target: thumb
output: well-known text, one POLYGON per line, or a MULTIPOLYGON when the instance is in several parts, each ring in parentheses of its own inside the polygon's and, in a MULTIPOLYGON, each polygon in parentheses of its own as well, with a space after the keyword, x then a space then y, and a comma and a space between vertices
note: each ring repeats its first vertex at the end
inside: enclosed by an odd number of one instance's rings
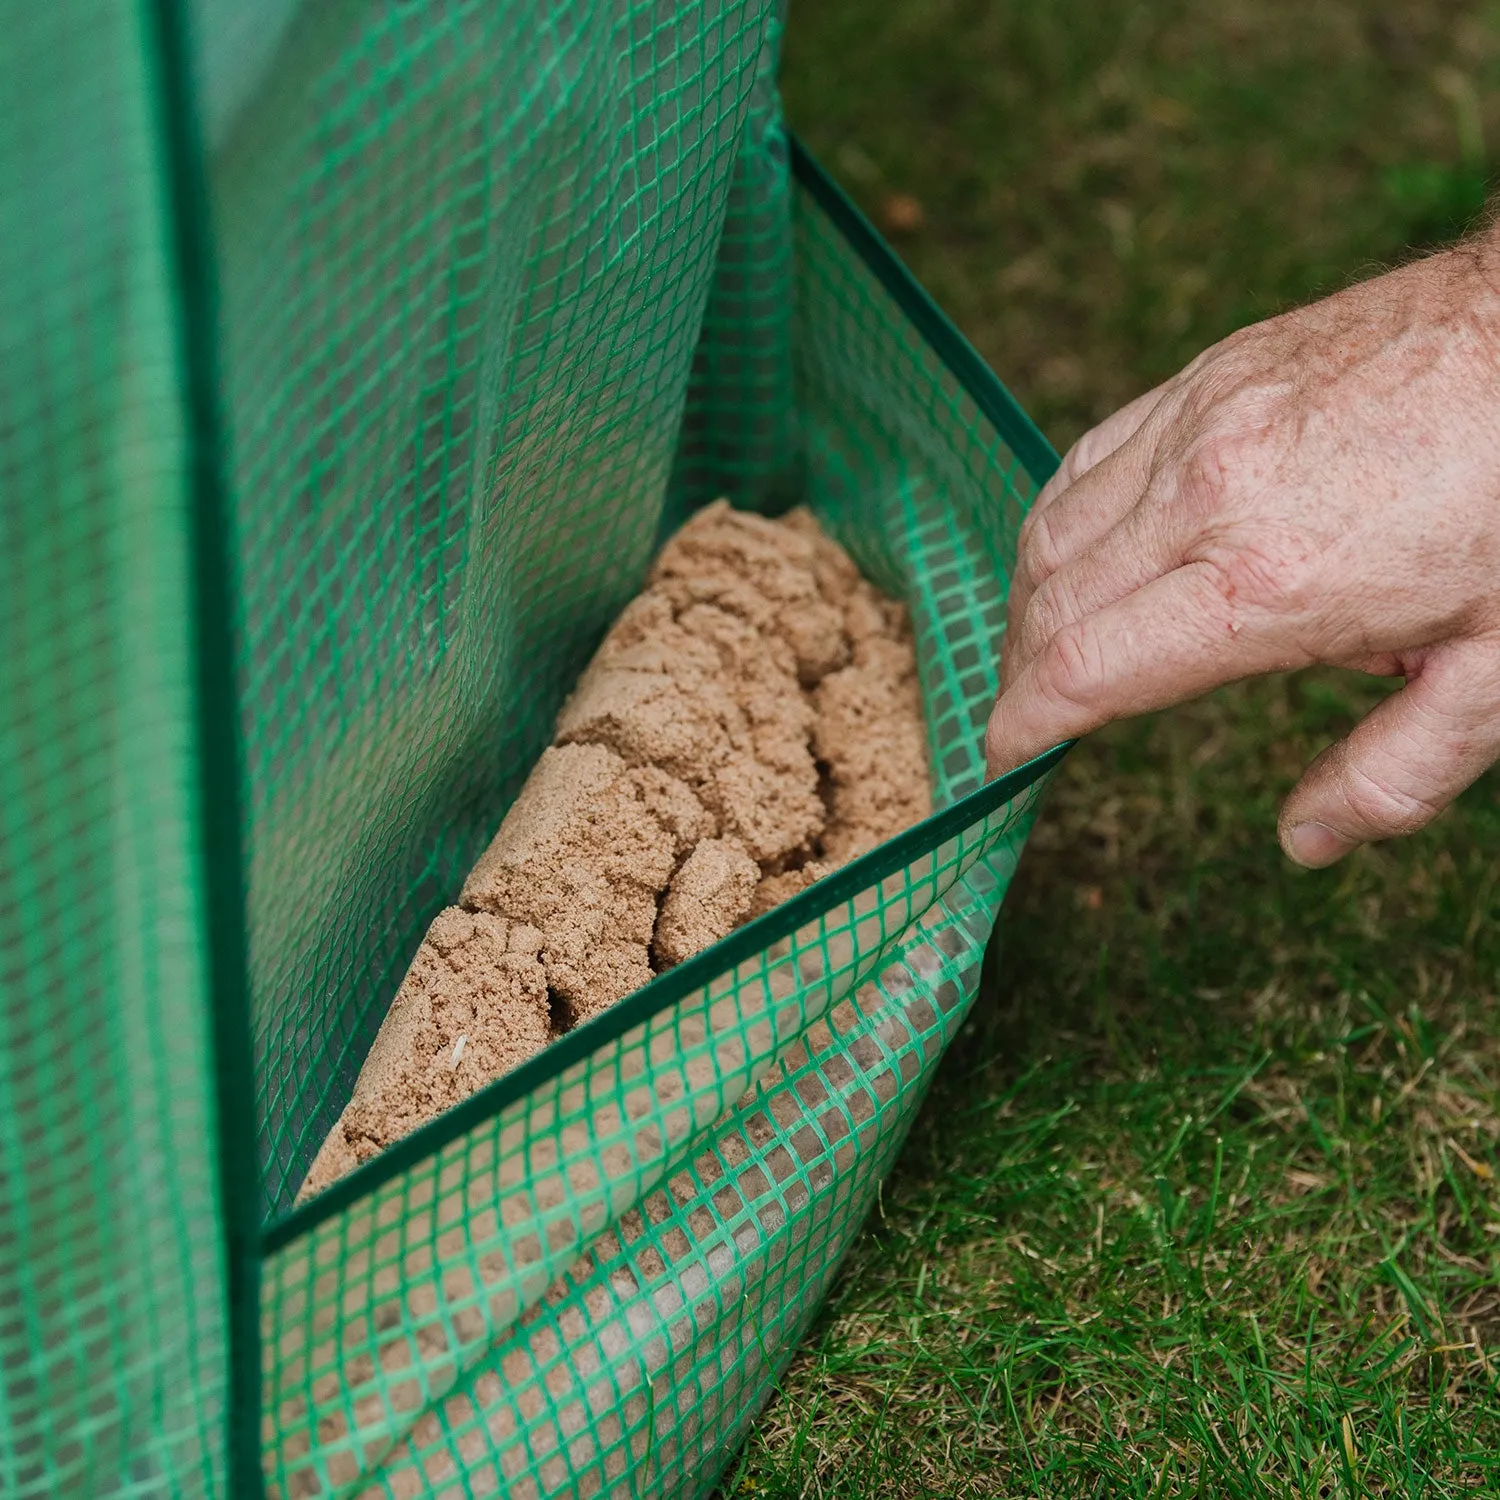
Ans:
POLYGON ((1364 719, 1347 738, 1329 747, 1313 762, 1284 804, 1279 823, 1279 839, 1289 858, 1312 869, 1331 865, 1358 844, 1420 830, 1500 757, 1500 643, 1487 639, 1466 641, 1439 649, 1423 663, 1420 672, 1364 719))

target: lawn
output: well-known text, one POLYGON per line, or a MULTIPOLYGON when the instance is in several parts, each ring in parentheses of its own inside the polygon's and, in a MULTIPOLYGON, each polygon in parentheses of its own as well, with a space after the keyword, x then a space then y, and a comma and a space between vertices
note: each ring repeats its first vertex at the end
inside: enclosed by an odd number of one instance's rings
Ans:
MULTIPOLYGON (((731 1496, 1444 1496, 1500 1493, 1500 781, 1491 776, 1419 838, 1365 850, 1327 873, 1294 870, 1274 843, 1275 809, 1303 765, 1386 689, 1350 675, 1309 673, 1237 686, 1184 709, 1114 728, 1077 748, 1064 767, 1007 902, 980 999, 827 1306, 723 1485, 731 1496)), ((1465 3, 1110 3, 1106 0, 793 0, 785 88, 792 121, 871 213, 1059 445, 1234 327, 1453 236, 1483 204, 1488 142, 1500 145, 1500 6, 1465 3)))

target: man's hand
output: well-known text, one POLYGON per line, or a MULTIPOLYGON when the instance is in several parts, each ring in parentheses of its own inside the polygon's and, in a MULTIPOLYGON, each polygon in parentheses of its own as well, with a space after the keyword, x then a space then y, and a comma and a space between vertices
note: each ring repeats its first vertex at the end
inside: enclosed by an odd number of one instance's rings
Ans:
POLYGON ((1312 764, 1283 807, 1280 839, 1291 858, 1310 866, 1329 865, 1358 843, 1420 828, 1500 756, 1500 238, 1495 233, 1230 336, 1170 381, 1118 412, 1075 444, 1024 524, 1011 596, 1001 692, 988 725, 987 754, 992 775, 1113 719, 1163 708, 1244 676, 1320 663, 1406 678, 1405 686, 1312 764))

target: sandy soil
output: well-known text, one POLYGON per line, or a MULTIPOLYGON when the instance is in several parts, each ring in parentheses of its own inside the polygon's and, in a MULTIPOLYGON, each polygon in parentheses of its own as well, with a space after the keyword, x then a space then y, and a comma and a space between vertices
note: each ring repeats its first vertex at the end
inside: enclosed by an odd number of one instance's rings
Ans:
POLYGON ((375 1040, 349 1102, 315 1160, 298 1197, 304 1200, 588 1018, 931 811, 926 737, 910 627, 904 607, 880 595, 805 510, 771 521, 719 502, 698 513, 666 544, 643 591, 622 613, 559 714, 555 735, 458 898, 434 920, 375 1040))

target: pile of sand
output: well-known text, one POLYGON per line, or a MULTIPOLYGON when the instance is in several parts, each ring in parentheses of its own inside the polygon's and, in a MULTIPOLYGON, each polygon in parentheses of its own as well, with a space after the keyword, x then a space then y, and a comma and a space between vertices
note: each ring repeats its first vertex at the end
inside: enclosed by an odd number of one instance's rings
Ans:
POLYGON ((805 510, 773 522, 719 502, 698 513, 666 545, 643 592, 622 613, 559 715, 555 735, 458 898, 434 920, 377 1035, 348 1104, 312 1165, 298 1198, 310 1196, 545 1046, 550 1040, 930 812, 925 732, 910 627, 904 608, 880 595, 805 510))

